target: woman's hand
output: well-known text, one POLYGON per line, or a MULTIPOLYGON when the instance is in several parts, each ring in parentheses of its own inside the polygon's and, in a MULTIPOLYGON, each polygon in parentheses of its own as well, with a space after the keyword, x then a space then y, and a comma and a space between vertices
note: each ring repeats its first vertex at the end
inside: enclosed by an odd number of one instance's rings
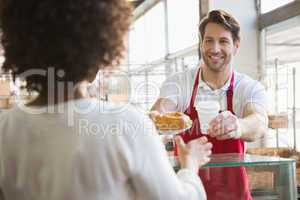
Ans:
POLYGON ((196 173, 198 173, 199 168, 205 164, 210 161, 210 159, 212 144, 208 142, 207 138, 206 137, 202 137, 191 141, 187 144, 186 145, 180 136, 176 136, 175 139, 176 144, 178 153, 179 161, 181 165, 182 168, 187 168, 194 171, 196 173))

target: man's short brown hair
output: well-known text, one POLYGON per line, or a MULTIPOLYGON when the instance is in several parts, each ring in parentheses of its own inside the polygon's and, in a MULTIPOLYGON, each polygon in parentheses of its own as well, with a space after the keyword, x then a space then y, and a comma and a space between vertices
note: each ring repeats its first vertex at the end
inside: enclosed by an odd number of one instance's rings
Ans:
POLYGON ((202 20, 199 27, 199 31, 201 36, 201 41, 203 40, 205 32, 205 29, 208 23, 215 23, 220 25, 226 29, 227 30, 231 32, 234 43, 235 42, 240 40, 240 26, 237 20, 230 14, 222 10, 212 10, 214 11, 210 11, 206 17, 202 20))

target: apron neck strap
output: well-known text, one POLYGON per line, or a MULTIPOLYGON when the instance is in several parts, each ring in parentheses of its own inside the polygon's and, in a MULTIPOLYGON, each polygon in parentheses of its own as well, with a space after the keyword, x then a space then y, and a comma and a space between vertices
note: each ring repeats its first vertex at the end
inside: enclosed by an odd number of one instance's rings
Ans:
POLYGON ((233 98, 234 82, 234 72, 232 72, 231 81, 230 79, 230 84, 229 88, 226 93, 227 99, 227 110, 231 111, 234 115, 233 108, 233 98))
MULTIPOLYGON (((234 79, 235 75, 233 70, 231 77, 230 84, 230 85, 226 93, 227 99, 227 110, 231 111, 233 114, 233 97, 234 83, 234 79)), ((199 69, 197 71, 195 80, 192 93, 188 110, 188 112, 191 112, 194 107, 194 102, 195 102, 198 89, 200 73, 201 69, 201 67, 199 67, 199 69)))
POLYGON ((201 68, 200 66, 199 69, 197 71, 195 81, 193 87, 192 95, 190 101, 189 107, 188 109, 190 113, 194 107, 194 103, 196 98, 197 92, 198 90, 199 80, 201 68))

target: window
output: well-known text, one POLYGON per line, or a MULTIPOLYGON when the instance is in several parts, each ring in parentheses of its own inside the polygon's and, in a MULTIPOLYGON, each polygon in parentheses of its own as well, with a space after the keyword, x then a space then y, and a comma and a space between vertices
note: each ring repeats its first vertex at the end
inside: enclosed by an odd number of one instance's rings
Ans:
POLYGON ((169 37, 169 41, 170 53, 178 51, 191 46, 198 43, 198 36, 199 14, 199 0, 167 0, 168 10, 168 21, 169 37))
POLYGON ((261 13, 265 13, 275 9, 289 3, 295 1, 293 0, 261 0, 261 13))
POLYGON ((143 16, 136 21, 132 27, 129 36, 129 62, 131 65, 131 69, 137 68, 144 64, 154 61, 165 56, 165 30, 164 19, 165 21, 164 13, 163 2, 161 2, 156 5, 143 16))
MULTIPOLYGON (((296 98, 296 131, 299 131, 300 118, 299 114, 300 108, 300 92, 299 88, 300 82, 300 38, 299 36, 300 32, 299 17, 294 18, 266 29, 266 63, 265 63, 267 75, 268 91, 267 89, 270 105, 270 111, 273 113, 279 113, 283 112, 288 114, 289 118, 289 127, 286 129, 279 129, 279 147, 293 147, 293 109, 293 99, 296 98), (297 70, 295 76, 296 84, 295 93, 293 93, 293 69, 297 70), (278 85, 278 90, 276 87, 276 82, 278 85)), ((270 145, 275 145, 275 131, 269 130, 269 138, 274 138, 270 145)), ((297 145, 300 142, 300 138, 297 136, 297 145)))

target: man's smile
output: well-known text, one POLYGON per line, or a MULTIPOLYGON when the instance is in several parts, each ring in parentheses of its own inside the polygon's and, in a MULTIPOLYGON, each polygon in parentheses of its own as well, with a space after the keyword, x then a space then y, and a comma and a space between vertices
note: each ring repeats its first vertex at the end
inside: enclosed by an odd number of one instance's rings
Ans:
POLYGON ((224 60, 224 56, 220 55, 208 55, 209 60, 214 63, 216 63, 220 62, 224 60))

